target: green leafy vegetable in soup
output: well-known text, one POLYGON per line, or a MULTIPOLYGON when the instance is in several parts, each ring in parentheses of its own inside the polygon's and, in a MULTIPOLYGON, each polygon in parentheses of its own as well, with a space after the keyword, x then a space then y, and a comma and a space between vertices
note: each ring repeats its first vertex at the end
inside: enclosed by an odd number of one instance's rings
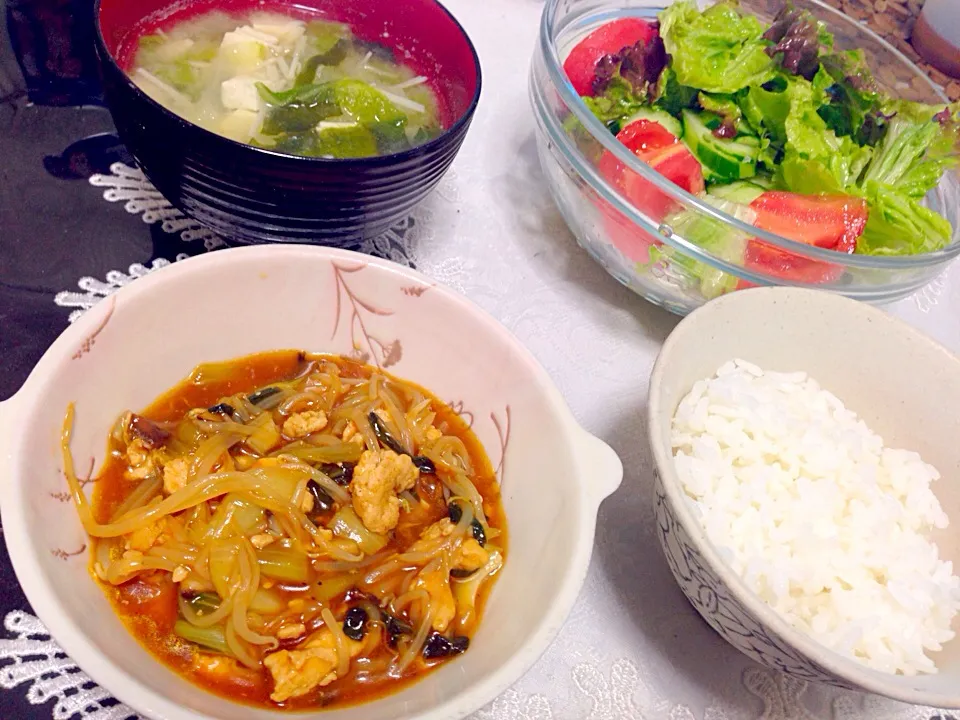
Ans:
POLYGON ((140 38, 131 76, 135 83, 156 101, 195 124, 239 142, 288 153, 316 157, 350 158, 382 155, 409 149, 436 137, 441 130, 437 101, 427 79, 397 61, 389 49, 357 39, 346 25, 322 20, 305 21, 281 15, 259 12, 240 18, 214 12, 140 38))

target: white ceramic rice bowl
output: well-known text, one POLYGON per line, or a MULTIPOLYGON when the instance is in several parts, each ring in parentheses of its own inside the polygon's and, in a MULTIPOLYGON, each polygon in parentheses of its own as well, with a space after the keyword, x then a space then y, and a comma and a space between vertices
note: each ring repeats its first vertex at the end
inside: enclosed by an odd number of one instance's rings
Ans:
MULTIPOLYGON (((960 708, 960 636, 945 644, 942 651, 930 655, 940 670, 937 674, 906 677, 873 670, 832 651, 792 627, 748 588, 722 559, 697 520, 679 480, 672 454, 670 425, 677 406, 696 381, 713 376, 722 363, 740 358, 769 371, 804 371, 856 413, 883 438, 886 446, 917 451, 943 475, 931 486, 950 521, 949 528, 932 533, 941 558, 953 561, 955 574, 960 568, 960 360, 946 349, 899 320, 874 307, 822 291, 791 288, 763 288, 738 292, 708 303, 680 322, 665 342, 651 376, 647 429, 656 467, 654 502, 660 540, 672 573, 693 606, 722 637, 757 662, 800 679, 879 694, 910 703, 941 708, 960 708)), ((957 615, 951 628, 960 634, 960 619, 957 615)))
POLYGON ((34 610, 66 652, 98 683, 143 715, 157 720, 276 719, 278 712, 237 705, 194 686, 160 664, 127 632, 88 572, 87 540, 66 491, 58 439, 67 403, 77 403, 73 450, 80 475, 103 459, 107 434, 119 412, 144 407, 201 363, 283 348, 343 354, 365 352, 391 373, 422 385, 463 411, 499 471, 509 531, 508 556, 469 651, 401 692, 356 707, 312 713, 328 720, 451 720, 464 717, 489 702, 529 669, 561 627, 579 591, 590 560, 598 506, 620 483, 623 469, 614 451, 579 427, 546 373, 506 330, 470 302, 409 269, 362 255, 326 248, 261 246, 220 251, 178 263, 138 281, 84 313, 47 351, 20 391, 0 407, 0 493, 4 535, 16 573, 34 610))

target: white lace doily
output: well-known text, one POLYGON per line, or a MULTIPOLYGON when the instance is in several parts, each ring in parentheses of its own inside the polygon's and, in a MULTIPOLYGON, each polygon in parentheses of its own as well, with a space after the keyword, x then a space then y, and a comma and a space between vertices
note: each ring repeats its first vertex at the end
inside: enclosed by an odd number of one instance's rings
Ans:
MULTIPOLYGON (((483 62, 484 93, 472 127, 450 174, 406 224, 363 249, 409 264, 472 298, 513 331, 547 368, 585 428, 610 442, 623 459, 626 474, 621 489, 601 509, 593 561, 582 594, 559 637, 531 672, 471 720, 929 720, 938 712, 792 681, 757 667, 713 633, 685 600, 671 577, 653 529, 652 469, 643 421, 648 379, 657 351, 677 319, 622 288, 577 246, 548 195, 537 158, 526 81, 542 5, 539 0, 445 0, 477 45, 483 62)), ((35 619, 21 612, 6 617, 6 640, 0 640, 0 655, 14 662, 0 669, 0 684, 26 692, 32 703, 56 698, 52 713, 56 719, 121 720, 126 710, 101 706, 105 696, 61 654, 35 619)), ((133 170, 122 166, 93 180, 110 200, 190 242, 215 246, 219 239, 179 215, 133 170)), ((889 308, 956 351, 960 348, 960 265, 920 293, 889 308)), ((56 301, 79 312, 167 261, 110 272, 105 279, 85 278, 56 301)))
MULTIPOLYGON (((112 164, 109 175, 93 174, 88 181, 95 187, 104 188, 103 199, 111 203, 122 203, 126 212, 140 216, 144 223, 151 225, 159 223, 163 232, 178 235, 181 241, 187 245, 202 242, 205 252, 225 246, 223 239, 211 230, 185 215, 162 196, 138 168, 119 163, 112 164)), ((164 258, 156 258, 148 265, 136 262, 125 271, 115 270, 108 272, 104 281, 87 275, 78 280, 79 291, 65 290, 55 296, 56 305, 73 309, 69 317, 71 323, 83 312, 100 300, 145 274, 169 265, 171 261, 164 258)), ((413 265, 410 250, 425 233, 423 227, 429 225, 430 216, 428 211, 419 210, 376 239, 360 242, 349 248, 362 252, 377 255, 404 265, 413 265)), ((189 253, 180 253, 173 260, 178 261, 190 257, 189 253)))

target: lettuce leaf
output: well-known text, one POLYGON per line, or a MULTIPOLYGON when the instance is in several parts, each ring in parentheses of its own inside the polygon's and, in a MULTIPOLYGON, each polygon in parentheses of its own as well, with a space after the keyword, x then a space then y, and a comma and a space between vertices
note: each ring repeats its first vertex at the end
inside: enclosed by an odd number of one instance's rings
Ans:
MULTIPOLYGON (((735 265, 742 264, 747 241, 746 235, 726 224, 709 217, 696 210, 682 210, 665 220, 676 234, 697 245, 715 256, 735 265)), ((674 271, 684 275, 695 283, 703 297, 711 299, 736 289, 739 282, 738 278, 666 245, 651 247, 649 262, 640 269, 658 262, 670 265, 674 271)), ((755 213, 747 206, 727 199, 706 195, 702 199, 720 210, 749 223, 754 223, 755 213)))
POLYGON ((808 11, 794 8, 789 2, 779 12, 763 37, 774 44, 765 51, 772 57, 777 58, 786 72, 812 80, 821 67, 819 58, 821 45, 832 50, 833 38, 824 25, 808 11))
POLYGON ((657 34, 647 42, 639 41, 634 45, 626 47, 616 53, 606 55, 596 62, 593 86, 595 92, 603 92, 613 80, 621 80, 629 86, 635 96, 651 98, 655 96, 659 81, 667 62, 662 38, 657 34))
POLYGON ((920 124, 894 118, 864 178, 864 182, 875 182, 897 187, 898 191, 910 197, 922 197, 939 182, 943 167, 943 160, 936 157, 927 157, 927 149, 939 134, 940 130, 935 122, 930 121, 920 124))
POLYGON ((880 111, 882 95, 868 67, 862 49, 828 54, 821 58, 822 65, 813 81, 824 89, 827 101, 817 111, 832 130, 839 136, 852 136, 858 144, 875 145, 884 134, 887 116, 880 111))
POLYGON ((642 108, 649 106, 650 102, 662 92, 664 72, 666 61, 662 40, 658 37, 648 43, 639 42, 633 46, 623 48, 620 52, 606 55, 597 62, 594 84, 595 95, 582 98, 588 109, 616 135, 624 121, 642 108))
POLYGON ((698 91, 697 89, 682 85, 678 82, 675 71, 668 66, 661 75, 656 96, 655 104, 676 117, 680 117, 683 109, 693 108, 697 105, 698 91))
POLYGON ((630 85, 621 78, 615 78, 610 81, 602 94, 592 97, 586 96, 582 98, 589 110, 614 134, 618 132, 623 121, 633 115, 639 110, 647 105, 646 98, 635 95, 630 85))
POLYGON ((756 130, 766 133, 774 145, 781 149, 787 141, 785 125, 791 106, 790 95, 784 91, 778 92, 759 86, 753 86, 742 96, 740 105, 746 119, 756 130))
POLYGON ((720 127, 713 131, 716 136, 722 138, 734 138, 741 131, 740 124, 743 114, 741 109, 732 96, 728 95, 713 95, 705 93, 699 93, 698 98, 699 105, 706 111, 715 115, 720 119, 720 127))
POLYGON ((869 180, 866 184, 865 193, 869 208, 868 220, 863 233, 857 242, 856 252, 860 254, 877 255, 911 255, 937 251, 951 242, 952 230, 950 222, 934 211, 920 204, 918 200, 894 189, 869 180))
POLYGON ((883 109, 891 115, 888 129, 860 183, 860 192, 868 200, 869 210, 867 225, 857 244, 857 253, 876 255, 910 255, 940 250, 952 241, 953 229, 949 221, 921 203, 925 195, 938 184, 943 173, 956 163, 956 147, 960 133, 960 103, 945 108, 904 101, 886 103, 883 109))
POLYGON ((835 82, 843 85, 846 92, 856 96, 858 101, 862 103, 869 103, 879 97, 879 88, 867 63, 864 51, 860 49, 839 51, 826 54, 821 57, 821 64, 824 70, 835 82))
POLYGON ((898 192, 910 197, 921 198, 938 184, 945 170, 956 164, 956 146, 960 124, 956 118, 956 112, 949 108, 944 111, 946 118, 936 112, 939 108, 912 103, 901 102, 893 109, 896 113, 890 121, 887 130, 863 179, 863 183, 872 182, 896 188, 898 192))
POLYGON ((752 85, 761 85, 776 74, 776 64, 766 51, 769 44, 763 37, 765 28, 754 16, 740 14, 733 3, 719 2, 701 12, 693 0, 680 0, 659 13, 660 31, 667 52, 671 57, 671 65, 679 84, 714 93, 732 93, 752 85))
POLYGON ((944 129, 950 129, 948 121, 955 120, 955 115, 960 109, 960 103, 945 107, 941 105, 932 105, 900 99, 891 99, 883 103, 882 108, 891 116, 895 116, 902 120, 915 123, 924 123, 928 121, 939 122, 944 129), (943 112, 947 113, 946 118, 942 117, 943 112))
POLYGON ((808 194, 828 192, 842 192, 855 186, 874 153, 870 147, 861 147, 849 137, 838 137, 818 113, 814 86, 802 80, 790 82, 786 92, 790 101, 790 110, 784 122, 786 141, 783 160, 778 171, 779 178, 785 187, 793 191, 808 194))

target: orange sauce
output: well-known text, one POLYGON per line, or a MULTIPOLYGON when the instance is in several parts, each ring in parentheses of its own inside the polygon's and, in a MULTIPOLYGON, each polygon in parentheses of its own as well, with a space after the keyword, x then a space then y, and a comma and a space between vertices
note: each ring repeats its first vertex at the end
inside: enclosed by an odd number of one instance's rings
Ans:
MULTIPOLYGON (((197 649, 172 631, 178 618, 177 589, 167 572, 140 576, 118 586, 100 583, 127 628, 151 654, 187 680, 228 699, 268 708, 300 710, 323 707, 341 707, 369 701, 398 690, 419 679, 434 666, 449 659, 431 660, 417 659, 399 679, 375 674, 375 668, 385 668, 392 656, 383 646, 365 660, 353 660, 349 674, 304 696, 279 704, 269 699, 274 685, 267 669, 253 670, 232 661, 229 673, 200 669, 194 661, 197 649)), ((337 362, 342 377, 368 377, 373 368, 348 359, 332 356, 308 356, 296 351, 276 351, 241 358, 217 367, 213 375, 196 372, 160 397, 139 414, 157 422, 179 422, 190 409, 213 406, 221 398, 242 392, 247 393, 272 383, 293 380, 302 374, 312 357, 337 362)), ((432 408, 436 413, 434 425, 464 441, 476 474, 471 478, 483 498, 489 526, 499 529, 496 545, 506 551, 506 526, 495 473, 476 435, 457 413, 422 387, 418 389, 433 400, 432 408)), ((417 495, 429 505, 404 514, 386 549, 401 551, 418 538, 424 528, 447 514, 440 480, 433 475, 421 475, 416 488, 417 495)), ((93 497, 94 514, 105 523, 138 484, 124 478, 125 460, 113 445, 107 461, 98 476, 93 497)), ((330 605, 335 616, 341 617, 357 594, 356 589, 330 605)), ((277 585, 287 599, 294 599, 306 592, 304 587, 277 585)), ((481 616, 492 582, 485 582, 477 601, 477 618, 481 616)))

